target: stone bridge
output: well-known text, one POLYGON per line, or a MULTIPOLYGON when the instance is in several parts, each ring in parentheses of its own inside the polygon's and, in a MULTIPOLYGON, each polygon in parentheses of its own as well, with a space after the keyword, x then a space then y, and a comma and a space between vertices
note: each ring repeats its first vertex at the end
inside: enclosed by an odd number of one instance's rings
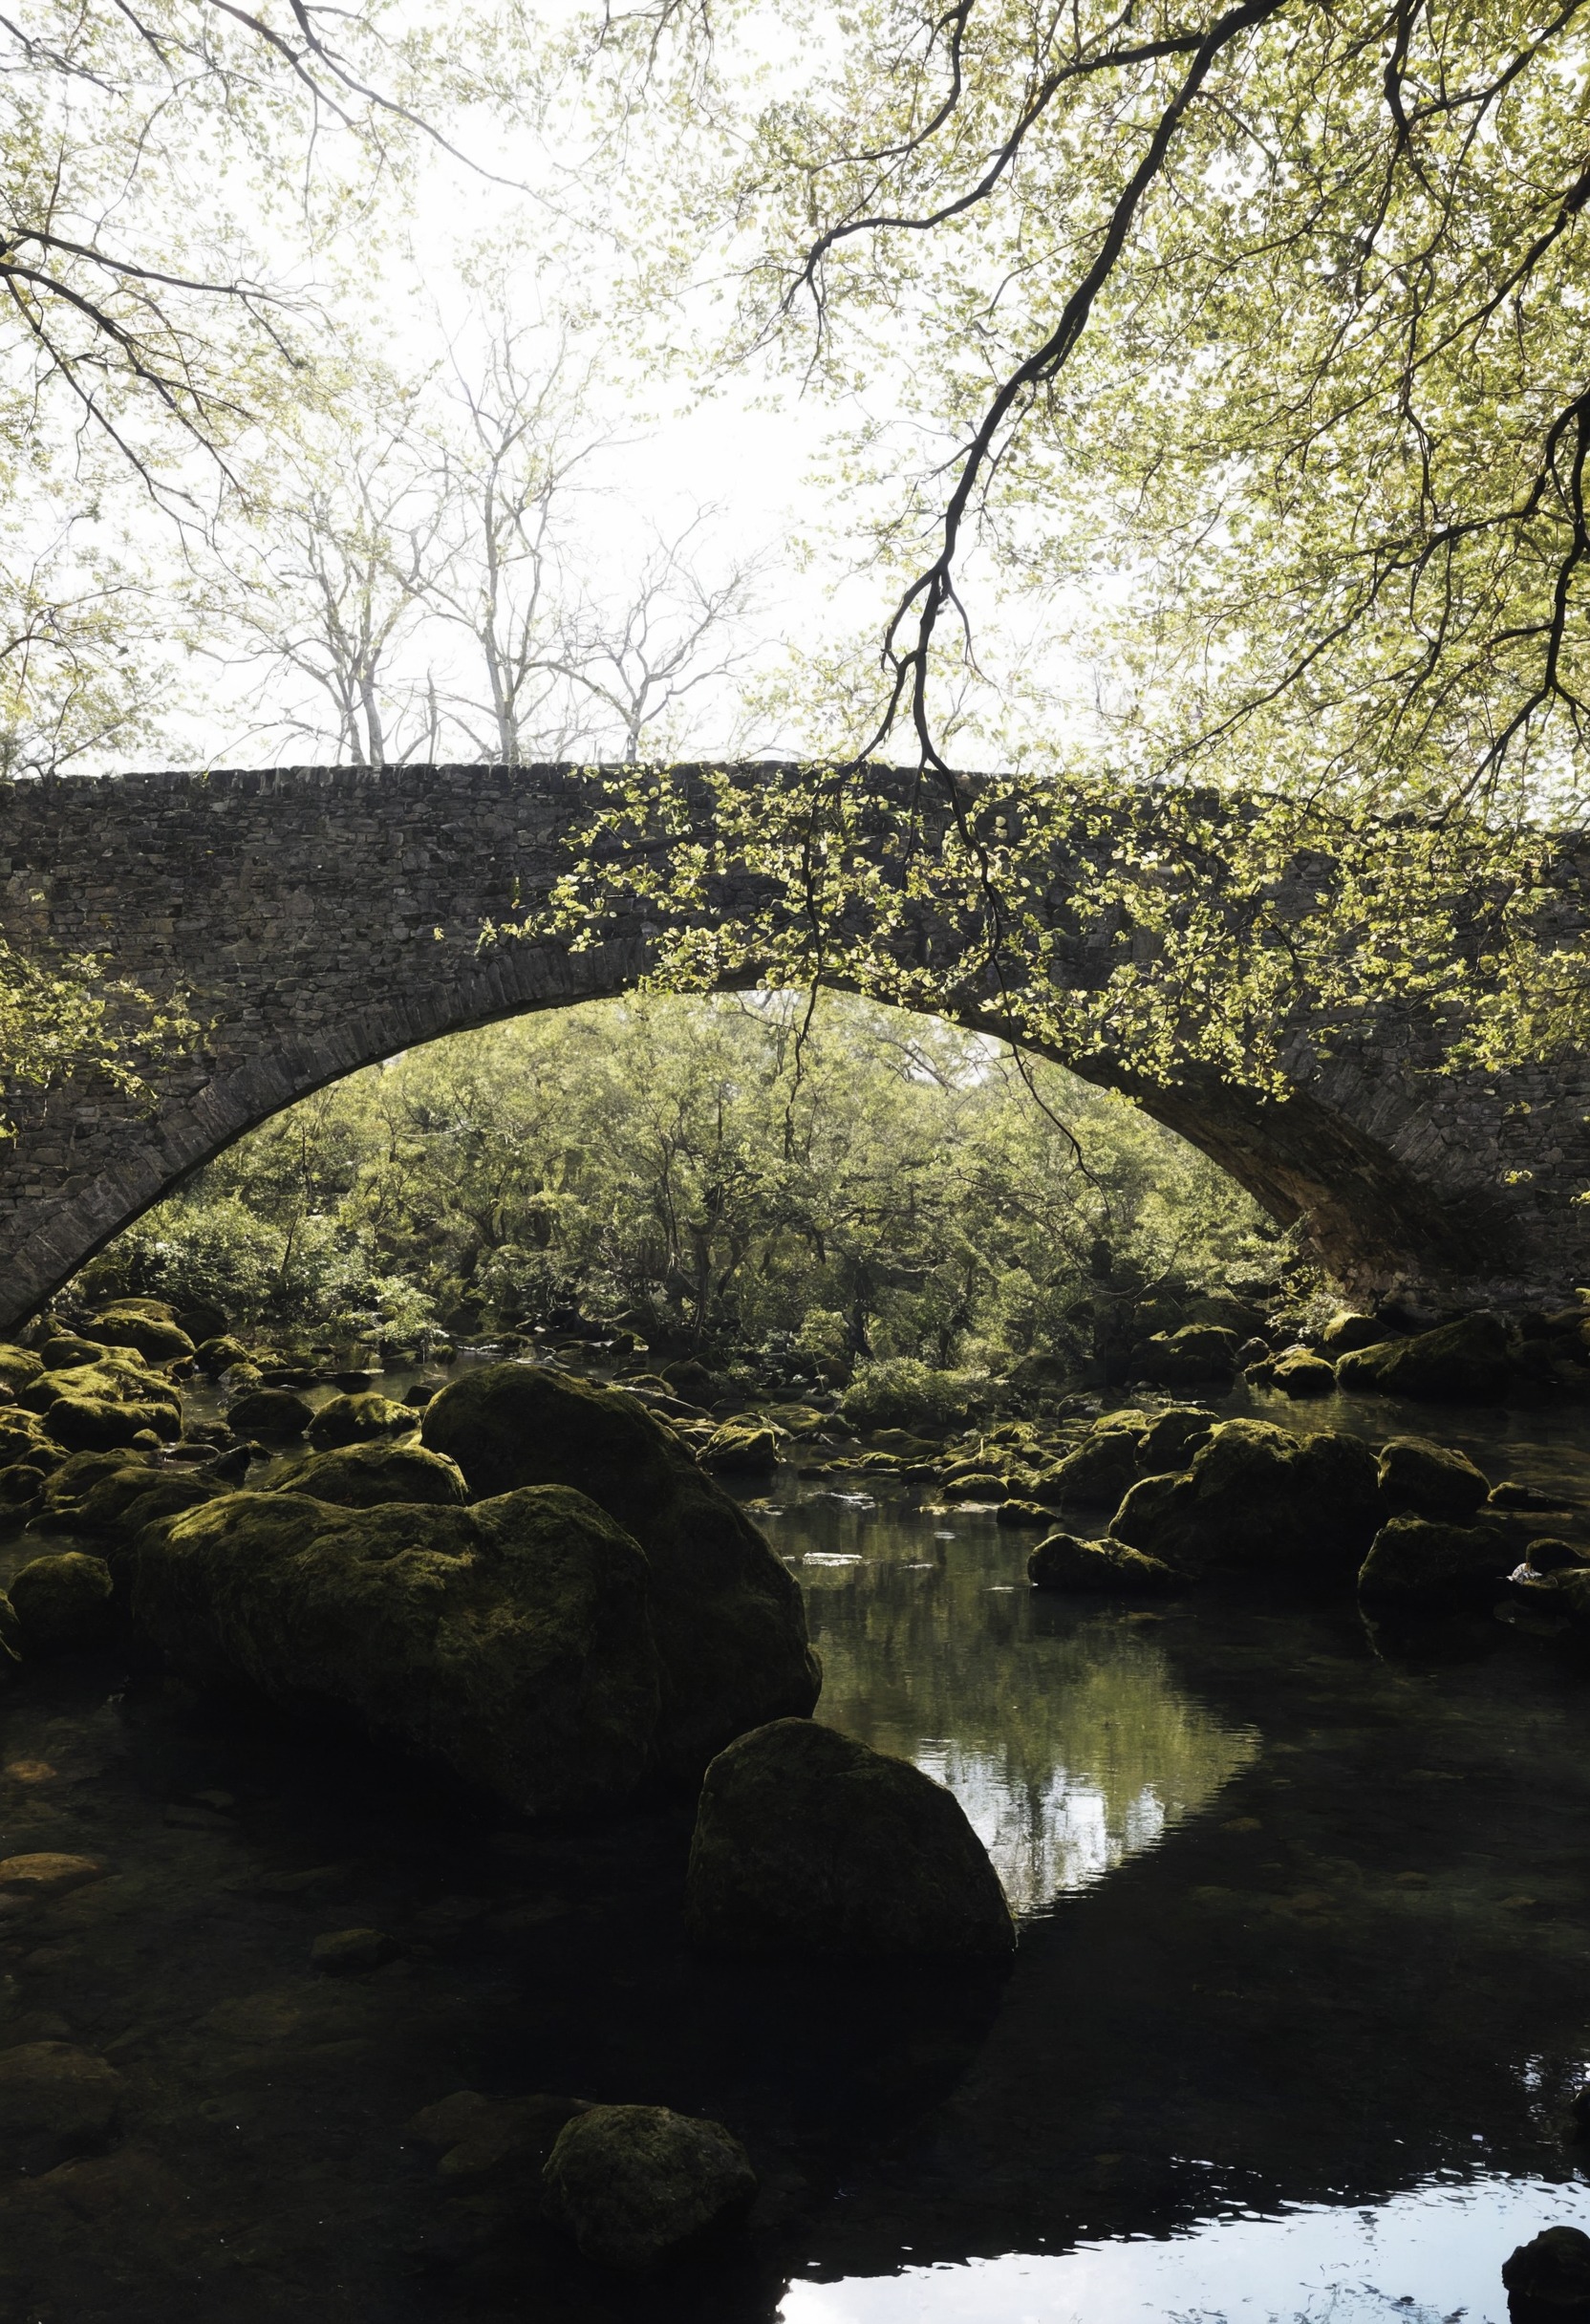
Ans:
MULTIPOLYGON (((204 1033, 160 1073, 153 1106, 131 1106, 98 1080, 14 1097, 15 1137, 0 1151, 0 1328, 29 1315, 108 1239, 247 1130, 323 1085, 398 1051, 500 1018, 622 993, 647 966, 648 930, 620 915, 591 950, 516 938, 480 949, 482 922, 514 917, 515 896, 544 888, 564 863, 566 834, 588 798, 579 774, 565 768, 424 767, 140 775, 0 787, 0 929, 14 944, 94 952, 153 993, 184 995, 204 1033)), ((1281 1103, 1198 1072, 1169 1087, 1128 1087, 1146 1109, 1211 1155, 1283 1221, 1302 1219, 1340 1282, 1360 1295, 1404 1285, 1439 1300, 1536 1296, 1590 1277, 1590 1064, 1450 1076, 1429 1028, 1390 1015, 1322 1057, 1301 1024, 1287 1047, 1293 1093, 1281 1103)), ((944 1013, 983 1027, 996 1022, 975 985, 951 994, 944 1013)), ((1091 1078, 1126 1083, 1094 1064, 1091 1078)))

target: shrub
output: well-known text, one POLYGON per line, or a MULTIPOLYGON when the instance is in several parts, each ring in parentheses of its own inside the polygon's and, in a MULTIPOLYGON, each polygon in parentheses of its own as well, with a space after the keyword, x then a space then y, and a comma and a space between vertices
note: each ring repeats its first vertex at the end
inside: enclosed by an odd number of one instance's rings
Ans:
POLYGON ((838 1407, 844 1419, 856 1429, 870 1430, 888 1427, 948 1430, 984 1416, 1000 1401, 1000 1384, 985 1371, 936 1370, 913 1358, 890 1358, 862 1364, 838 1407))

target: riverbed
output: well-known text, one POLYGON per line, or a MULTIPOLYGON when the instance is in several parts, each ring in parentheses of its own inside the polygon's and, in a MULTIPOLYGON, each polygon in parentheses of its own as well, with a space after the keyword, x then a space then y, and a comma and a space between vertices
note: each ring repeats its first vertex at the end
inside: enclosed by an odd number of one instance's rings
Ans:
MULTIPOLYGON (((53 1848, 100 1859, 110 1874, 0 1937, 0 2042, 63 2038, 103 2053, 124 2079, 121 2123, 107 2155, 25 2182, 0 2206, 0 2312, 39 2324, 262 2324, 284 2316, 781 2324, 1236 2324, 1503 2323, 1502 2260, 1544 2225, 1590 2222, 1590 2185, 1562 2132, 1563 2101, 1590 2069, 1590 1655, 1490 1616, 1391 1630, 1344 1603, 1300 1605, 1224 1588, 1142 1605, 1036 1597, 1023 1580, 1030 1535, 847 1473, 806 1478, 789 1470, 746 1498, 803 1583, 827 1678, 819 1717, 913 1759, 958 1793, 1021 1916, 1021 1945, 1009 1977, 713 1967, 691 1956, 678 1925, 688 1807, 641 1811, 590 1833, 515 1825, 435 1777, 332 1734, 246 1720, 108 1659, 38 1669, 7 1701, 0 1747, 4 1854, 53 1848), (442 2184, 409 2118, 455 2089, 659 2101, 728 2120, 751 2148, 764 2189, 741 2248, 710 2268, 636 2288, 596 2277, 530 2225, 512 2182, 442 2184), (315 1935, 353 1925, 389 1931, 398 1955, 369 1976, 329 1979, 308 1965, 315 1935)), ((1590 1426, 1571 1412, 1431 1413, 1333 1402, 1263 1416, 1462 1441, 1492 1474, 1590 1496, 1590 1426)), ((7 1572, 39 1544, 7 1543, 7 1572)))

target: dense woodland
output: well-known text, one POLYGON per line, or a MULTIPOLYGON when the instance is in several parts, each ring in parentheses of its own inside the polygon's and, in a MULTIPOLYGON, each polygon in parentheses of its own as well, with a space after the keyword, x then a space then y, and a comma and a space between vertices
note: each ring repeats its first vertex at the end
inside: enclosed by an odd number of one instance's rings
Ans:
POLYGON ((1149 1297, 1255 1276, 1270 1283, 1287 1246, 1223 1173, 1124 1101, 940 1022, 827 995, 807 1030, 804 998, 780 994, 697 1001, 664 996, 602 1003, 460 1036, 345 1081, 275 1118, 119 1239, 83 1273, 78 1296, 127 1293, 213 1302, 241 1324, 414 1342, 434 1325, 457 1336, 588 1320, 616 1323, 671 1351, 800 1352, 838 1381, 870 1357, 1002 1371, 1028 1355, 1087 1361, 1149 1297))

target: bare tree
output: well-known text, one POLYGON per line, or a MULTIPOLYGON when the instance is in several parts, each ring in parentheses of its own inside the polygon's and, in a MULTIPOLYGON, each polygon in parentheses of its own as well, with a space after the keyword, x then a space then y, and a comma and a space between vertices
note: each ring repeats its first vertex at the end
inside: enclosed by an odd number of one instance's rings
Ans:
POLYGON ((483 363, 473 372, 456 356, 436 481, 455 547, 426 593, 429 609, 462 631, 480 655, 476 670, 455 681, 451 712, 480 756, 505 764, 569 754, 580 740, 581 721, 561 658, 570 506, 594 454, 612 441, 581 422, 594 366, 575 366, 562 338, 543 367, 532 358, 538 334, 506 322, 491 334, 483 363))
POLYGON ((452 553, 445 527, 448 501, 439 485, 430 447, 401 407, 390 421, 374 429, 353 420, 307 451, 254 516, 263 539, 228 560, 224 606, 247 658, 265 665, 253 700, 264 711, 259 726, 322 744, 332 740, 342 763, 374 766, 436 749, 444 720, 432 670, 418 666, 408 652, 452 553))
POLYGON ((635 763, 647 740, 661 747, 677 737, 682 706, 716 687, 728 687, 744 667, 754 647, 747 626, 756 612, 765 560, 761 556, 733 561, 710 578, 692 549, 717 511, 702 508, 672 538, 660 533, 627 595, 617 601, 586 596, 566 621, 560 668, 572 687, 586 696, 610 738, 616 727, 621 764, 635 763))

